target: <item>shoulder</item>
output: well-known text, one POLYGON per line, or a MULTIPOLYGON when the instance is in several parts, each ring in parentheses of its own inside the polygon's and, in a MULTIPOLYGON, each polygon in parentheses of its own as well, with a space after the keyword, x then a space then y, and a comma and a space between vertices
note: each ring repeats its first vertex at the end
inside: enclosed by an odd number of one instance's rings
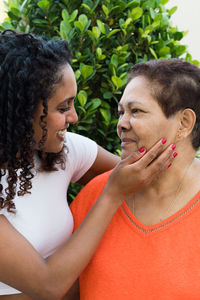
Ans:
POLYGON ((90 196, 91 196, 91 201, 95 201, 94 198, 99 195, 100 195, 104 188, 108 180, 109 176, 111 172, 112 171, 108 171, 108 172, 103 173, 97 176, 90 181, 80 192, 77 196, 77 197, 81 197, 86 194, 90 196))
POLYGON ((66 149, 65 151, 67 159, 68 167, 68 172, 71 172, 72 176, 71 175, 71 180, 72 182, 76 182, 87 172, 94 162, 97 156, 98 150, 97 144, 92 140, 88 138, 75 133, 67 132, 66 134, 65 141, 66 149))
POLYGON ((65 145, 68 147, 75 147, 80 144, 83 144, 87 146, 89 143, 89 145, 91 144, 96 145, 96 143, 92 140, 88 138, 78 134, 71 132, 67 132, 65 138, 65 145))

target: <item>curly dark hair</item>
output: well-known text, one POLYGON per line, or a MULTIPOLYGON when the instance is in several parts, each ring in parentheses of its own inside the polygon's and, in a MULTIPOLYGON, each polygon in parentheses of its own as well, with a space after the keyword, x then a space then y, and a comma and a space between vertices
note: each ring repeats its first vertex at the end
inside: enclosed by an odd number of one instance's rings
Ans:
POLYGON ((42 137, 39 143, 41 150, 37 152, 41 162, 41 170, 52 171, 57 169, 55 165, 59 163, 63 169, 65 166, 65 159, 63 154, 63 150, 59 153, 46 153, 42 151, 42 147, 46 141, 47 133, 46 123, 45 119, 48 113, 48 100, 55 91, 56 86, 62 79, 61 70, 63 66, 70 63, 70 51, 67 42, 63 40, 48 40, 43 37, 38 37, 32 34, 28 34, 18 33, 11 30, 7 30, 0 33, 0 132, 0 209, 5 208, 12 212, 15 207, 13 200, 16 193, 21 196, 30 192, 32 185, 31 181, 34 176, 32 170, 34 166, 34 147, 35 143, 33 138, 34 134, 33 127, 33 118, 37 105, 42 101, 44 109, 43 114, 40 119, 40 124, 43 132, 42 137), (5 189, 5 197, 3 194, 2 176, 6 176, 7 180, 7 186, 5 189), (17 181, 19 178, 19 188, 17 191, 17 181))
POLYGON ((161 59, 159 60, 154 60, 146 62, 147 63, 142 62, 137 64, 132 67, 129 73, 129 77, 128 82, 130 82, 132 78, 139 76, 145 77, 149 82, 151 86, 152 95, 157 101, 161 108, 163 112, 167 118, 173 115, 179 111, 189 108, 195 112, 196 116, 196 122, 192 132, 192 144, 194 149, 197 150, 200 146, 200 68, 188 62, 178 59, 161 59))

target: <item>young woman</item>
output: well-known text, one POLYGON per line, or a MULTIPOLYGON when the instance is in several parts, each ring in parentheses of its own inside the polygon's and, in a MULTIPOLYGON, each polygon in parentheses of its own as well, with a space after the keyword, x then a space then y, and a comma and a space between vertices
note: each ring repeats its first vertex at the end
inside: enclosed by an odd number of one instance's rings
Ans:
POLYGON ((49 299, 61 299, 88 263, 114 214, 124 197, 139 190, 151 182, 163 170, 173 161, 172 150, 170 146, 157 160, 150 164, 163 150, 165 139, 161 139, 146 155, 144 147, 133 153, 126 159, 119 163, 112 173, 109 182, 93 208, 77 232, 73 236, 73 217, 65 199, 70 181, 84 183, 96 175, 112 168, 117 164, 118 158, 104 150, 91 140, 76 134, 67 132, 69 125, 77 121, 77 115, 74 106, 77 88, 74 73, 70 65, 69 50, 66 41, 49 41, 44 38, 35 36, 31 34, 19 34, 12 31, 6 31, 0 34, 0 164, 1 168, 0 179, 0 293, 0 299, 49 299))

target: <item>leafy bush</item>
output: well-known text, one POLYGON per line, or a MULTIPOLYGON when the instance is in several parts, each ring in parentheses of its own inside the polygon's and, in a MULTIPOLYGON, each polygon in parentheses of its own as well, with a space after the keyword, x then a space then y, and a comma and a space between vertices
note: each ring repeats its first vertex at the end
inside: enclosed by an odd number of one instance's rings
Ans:
MULTIPOLYGON (((8 0, 8 17, 1 25, 1 29, 16 29, 23 32, 31 32, 55 39, 62 38, 68 40, 72 53, 72 64, 78 84, 78 92, 76 106, 79 117, 79 121, 71 130, 92 138, 105 148, 115 153, 120 153, 119 140, 116 135, 116 112, 117 104, 121 96, 123 87, 126 83, 128 71, 133 64, 151 59, 168 58, 178 58, 184 55, 186 60, 198 64, 187 51, 186 46, 179 43, 185 34, 170 24, 171 15, 176 11, 177 7, 168 9, 164 6, 169 0, 95 0, 72 0, 8 0)), ((75 189, 74 185, 71 191, 72 197, 75 189)))

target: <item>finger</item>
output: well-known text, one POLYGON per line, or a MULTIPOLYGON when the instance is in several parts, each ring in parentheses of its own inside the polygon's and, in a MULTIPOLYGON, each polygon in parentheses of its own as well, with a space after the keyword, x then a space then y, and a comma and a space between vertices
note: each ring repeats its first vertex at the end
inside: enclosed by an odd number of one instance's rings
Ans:
POLYGON ((158 142, 144 155, 140 161, 140 164, 142 168, 146 167, 154 161, 156 157, 157 158, 164 149, 166 141, 166 139, 164 138, 162 139, 158 142))
POLYGON ((142 158, 146 152, 146 149, 143 147, 139 149, 139 151, 131 153, 129 156, 124 159, 121 160, 120 164, 123 165, 129 165, 134 163, 142 158))
POLYGON ((172 165, 173 161, 178 154, 177 152, 174 152, 174 144, 172 144, 151 164, 145 169, 149 172, 146 174, 151 174, 151 180, 153 180, 159 176, 160 176, 161 172, 168 169, 171 165, 172 165))

